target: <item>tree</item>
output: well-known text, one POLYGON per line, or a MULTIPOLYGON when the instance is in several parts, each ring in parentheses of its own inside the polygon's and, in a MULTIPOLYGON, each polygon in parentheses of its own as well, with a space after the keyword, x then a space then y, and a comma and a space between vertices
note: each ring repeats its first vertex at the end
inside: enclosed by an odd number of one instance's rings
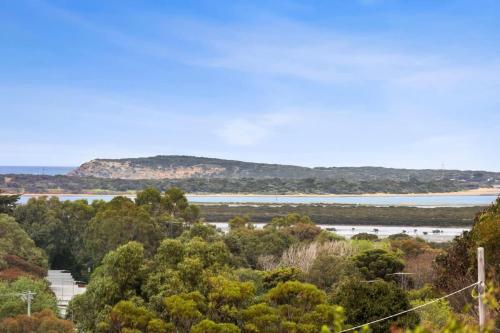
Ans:
POLYGON ((293 225, 287 228, 287 232, 291 235, 296 238, 300 241, 312 241, 322 232, 321 228, 311 223, 305 223, 301 222, 293 225))
POLYGON ((16 208, 14 215, 21 225, 35 242, 37 246, 41 247, 48 254, 50 267, 54 269, 63 269, 70 270, 77 278, 81 278, 86 274, 88 258, 84 250, 84 241, 83 236, 90 220, 95 215, 95 210, 94 205, 89 205, 86 200, 67 201, 61 202, 56 196, 49 199, 46 197, 32 198, 24 205, 21 205, 16 208))
POLYGON ((313 224, 312 220, 306 215, 302 215, 295 213, 290 213, 290 214, 273 218, 269 224, 265 227, 278 228, 289 227, 300 223, 307 224, 313 224))
POLYGON ((7 279, 14 279, 23 274, 38 276, 42 276, 46 273, 47 265, 47 259, 42 250, 36 247, 34 242, 13 218, 5 214, 0 214, 0 275, 7 279))
POLYGON ((72 322, 57 318, 53 312, 49 310, 45 310, 33 313, 32 316, 20 315, 3 319, 0 323, 0 331, 7 333, 74 333, 75 329, 72 322))
POLYGON ((405 257, 415 257, 427 251, 431 250, 431 246, 423 240, 412 238, 401 238, 395 239, 390 241, 391 248, 395 251, 398 250, 402 251, 405 257))
POLYGON ((191 326, 200 320, 203 316, 201 312, 205 306, 204 301, 204 297, 198 292, 191 293, 183 293, 165 298, 164 303, 169 319, 175 326, 179 332, 189 332, 191 326))
POLYGON ((180 239, 184 241, 184 240, 188 241, 196 237, 200 238, 207 242, 223 240, 220 231, 217 230, 215 226, 205 223, 197 222, 191 225, 190 225, 188 229, 181 235, 180 239))
MULTIPOLYGON (((466 231, 460 236, 454 239, 444 253, 436 257, 436 277, 433 284, 440 290, 444 292, 452 292, 476 281, 477 272, 476 265, 476 260, 477 247, 483 246, 485 250, 486 264, 487 274, 498 280, 500 276, 500 200, 500 196, 494 203, 476 215, 472 228, 470 232, 466 231)), ((462 293, 449 299, 454 309, 460 309, 472 300, 469 294, 462 293)))
POLYGON ((343 322, 343 316, 342 309, 327 303, 325 293, 313 285, 296 281, 289 281, 278 284, 261 298, 266 301, 250 306, 241 312, 244 321, 243 326, 245 332, 266 333, 291 332, 318 332, 324 324, 330 329, 340 330, 343 322))
POLYGON ((230 231, 223 239, 233 255, 236 256, 239 261, 241 261, 243 266, 248 266, 253 268, 257 267, 258 257, 265 256, 281 257, 282 253, 292 244, 297 241, 297 239, 284 231, 273 228, 257 229, 239 228, 230 231))
POLYGON ((404 263, 395 256, 381 249, 376 249, 367 251, 355 257, 354 262, 357 267, 366 280, 371 280, 379 278, 387 280, 394 280, 394 276, 392 274, 403 271, 404 263))
POLYGON ((351 239, 358 240, 365 240, 374 241, 378 240, 378 236, 374 234, 366 233, 359 233, 352 236, 351 239))
POLYGON ((10 283, 4 282, 0 282, 0 296, 1 300, 0 305, 0 319, 19 315, 26 314, 27 308, 26 302, 17 294, 29 291, 36 293, 32 303, 32 311, 36 312, 44 310, 49 310, 58 314, 57 301, 53 293, 49 288, 48 283, 44 280, 38 279, 34 279, 27 277, 20 277, 20 278, 10 283))
POLYGON ((156 254, 154 258, 154 264, 156 267, 161 266, 169 268, 175 268, 182 260, 184 256, 185 246, 180 240, 175 239, 164 239, 160 244, 157 250, 156 254))
POLYGON ((280 267, 271 271, 265 272, 263 279, 263 284, 266 289, 271 289, 276 287, 279 283, 283 283, 289 281, 299 281, 303 282, 304 278, 302 271, 300 269, 293 267, 280 267))
POLYGON ((128 299, 140 295, 145 273, 144 260, 144 250, 142 244, 135 242, 130 242, 108 253, 103 260, 101 265, 94 272, 84 294, 75 296, 69 305, 69 312, 72 312, 77 323, 78 328, 83 331, 96 331, 97 325, 106 318, 109 312, 110 308, 120 301, 128 299))
POLYGON ((250 216, 246 215, 244 216, 240 216, 238 215, 229 220, 228 224, 230 229, 231 230, 241 228, 248 228, 252 229, 254 227, 253 226, 250 221, 250 216))
POLYGON ((144 307, 136 304, 132 301, 120 301, 112 309, 109 316, 109 323, 105 323, 100 327, 109 326, 108 332, 115 332, 117 333, 129 330, 137 330, 141 332, 156 333, 161 333, 174 332, 174 328, 172 324, 168 324, 154 316, 156 315, 144 307))
POLYGON ((242 317, 244 320, 244 325, 243 327, 245 332, 268 333, 276 333, 281 332, 281 324, 282 320, 278 311, 278 310, 272 307, 266 303, 257 303, 259 304, 252 305, 242 311, 242 317))
POLYGON ((200 260, 204 269, 212 266, 221 266, 229 264, 231 255, 227 247, 223 241, 218 241, 208 242, 198 237, 194 237, 194 238, 185 243, 184 253, 185 257, 187 257, 200 260))
POLYGON ((130 241, 137 241, 143 244, 145 249, 148 253, 152 253, 156 247, 161 236, 157 223, 151 217, 147 211, 142 207, 138 207, 129 198, 117 196, 100 208, 94 218, 90 221, 88 229, 85 236, 85 244, 94 263, 99 263, 106 253, 117 248, 117 247, 130 241))
MULTIPOLYGON (((332 294, 332 299, 334 303, 343 307, 346 315, 346 322, 351 325, 360 325, 390 315, 406 310, 410 308, 410 304, 403 290, 393 283, 381 280, 377 280, 369 283, 355 279, 346 279, 337 285, 332 294)), ((391 325, 395 325, 405 327, 412 327, 418 323, 418 317, 413 313, 410 313, 379 323, 371 325, 370 328, 376 333, 388 332, 391 325)))
POLYGON ((193 333, 239 333, 240 329, 233 324, 229 323, 216 323, 210 320, 205 319, 199 323, 193 326, 190 332, 193 333))
POLYGON ((471 257, 475 259, 476 249, 473 248, 484 247, 485 251, 485 259, 488 266, 487 268, 489 272, 495 272, 500 279, 500 197, 498 197, 495 203, 494 203, 476 216, 474 224, 471 231, 473 242, 475 243, 470 251, 471 253, 471 257))
POLYGON ((155 188, 149 187, 137 193, 135 201, 136 205, 141 206, 146 206, 151 215, 154 215, 159 213, 161 201, 162 199, 160 191, 155 188))
POLYGON ((351 278, 358 276, 359 272, 350 258, 330 255, 321 255, 315 259, 306 277, 307 281, 316 285, 321 289, 326 290, 330 289, 343 278, 347 276, 351 278))
POLYGON ((253 298, 255 290, 252 282, 241 282, 228 279, 222 276, 217 276, 209 278, 208 310, 211 319, 224 322, 237 322, 237 318, 239 314, 240 309, 249 304, 253 298))
POLYGON ((0 214, 12 214, 14 211, 18 201, 21 195, 17 194, 13 195, 8 195, 3 193, 5 192, 0 189, 0 214))
POLYGON ((315 306, 326 302, 326 294, 315 286, 311 284, 294 281, 288 281, 283 283, 279 283, 276 287, 270 290, 266 295, 266 299, 268 299, 271 305, 277 306, 282 314, 286 314, 285 316, 286 320, 293 321, 300 321, 300 317, 305 313, 313 310, 315 306))

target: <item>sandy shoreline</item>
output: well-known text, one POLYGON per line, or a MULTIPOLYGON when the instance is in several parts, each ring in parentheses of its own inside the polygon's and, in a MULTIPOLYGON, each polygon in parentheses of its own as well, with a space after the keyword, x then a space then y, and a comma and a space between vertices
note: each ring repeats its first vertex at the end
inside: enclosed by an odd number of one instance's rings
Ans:
MULTIPOLYGON (((421 193, 409 193, 405 194, 391 193, 375 193, 353 194, 271 194, 260 194, 238 193, 187 193, 188 196, 195 197, 225 197, 230 196, 253 197, 396 197, 437 196, 479 196, 492 195, 496 196, 500 195, 500 188, 496 187, 497 188, 482 188, 453 192, 421 193)), ((135 196, 135 193, 109 193, 108 194, 102 193, 91 194, 87 193, 83 194, 65 193, 23 193, 24 196, 74 196, 80 196, 84 197, 114 195, 135 196)))

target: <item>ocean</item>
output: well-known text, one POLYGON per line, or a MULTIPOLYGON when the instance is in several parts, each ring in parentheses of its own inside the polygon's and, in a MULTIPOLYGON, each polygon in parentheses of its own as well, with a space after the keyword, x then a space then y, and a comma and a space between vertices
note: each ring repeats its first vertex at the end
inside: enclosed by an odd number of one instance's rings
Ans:
POLYGON ((47 175, 65 175, 70 171, 76 168, 72 166, 0 166, 0 174, 24 174, 47 175))

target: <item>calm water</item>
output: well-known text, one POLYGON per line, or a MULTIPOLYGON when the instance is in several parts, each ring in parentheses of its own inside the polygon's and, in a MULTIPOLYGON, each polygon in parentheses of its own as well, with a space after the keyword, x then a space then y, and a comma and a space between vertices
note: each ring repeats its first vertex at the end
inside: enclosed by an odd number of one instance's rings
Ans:
POLYGON ((0 166, 0 174, 24 174, 47 175, 64 175, 76 168, 74 167, 47 166, 0 166))
MULTIPOLYGON (((317 225, 323 229, 327 229, 347 238, 350 238, 354 235, 360 233, 366 233, 375 234, 381 238, 385 238, 392 234, 405 233, 414 237, 420 237, 426 240, 436 242, 446 242, 461 234, 463 231, 470 230, 470 228, 428 227, 393 226, 384 226, 368 225, 364 226, 346 225, 317 225)), ((227 232, 229 228, 227 223, 210 223, 221 229, 222 231, 227 232)), ((257 228, 262 228, 267 224, 263 223, 255 224, 257 228)))
MULTIPOLYGON (((379 196, 375 197, 357 196, 333 197, 316 196, 306 197, 274 196, 240 196, 236 195, 232 196, 196 196, 188 195, 188 199, 192 202, 201 203, 234 203, 238 204, 259 203, 288 203, 292 204, 323 203, 362 204, 383 206, 392 205, 400 205, 424 207, 447 206, 464 206, 487 205, 497 198, 493 196, 379 196)), ((372 225, 364 226, 342 225, 318 225, 324 229, 329 229, 344 237, 349 238, 358 233, 365 232, 375 234, 382 238, 387 237, 392 234, 405 233, 412 236, 424 238, 429 241, 440 242, 449 241, 460 234, 468 228, 426 227, 398 226, 380 226, 372 225)), ((57 195, 62 200, 72 200, 85 199, 89 201, 96 200, 110 201, 115 195, 95 195, 91 196, 73 195, 57 195)), ((227 223, 210 223, 215 225, 223 231, 227 231, 228 227, 227 223)), ((20 202, 24 203, 33 196, 22 195, 20 202)), ((266 224, 256 224, 257 228, 262 228, 266 224)))
MULTIPOLYGON (((319 204, 324 203, 353 204, 387 206, 404 206, 427 207, 455 207, 485 205, 491 204, 497 197, 492 195, 478 196, 471 195, 465 196, 449 196, 445 195, 433 196, 340 196, 333 197, 323 196, 252 196, 230 195, 218 196, 220 195, 206 196, 187 195, 188 199, 192 202, 199 203, 254 203, 301 204, 319 204)), ((70 200, 85 199, 89 201, 101 199, 107 201, 112 199, 115 195, 92 195, 88 196, 76 195, 57 195, 62 200, 70 200)), ((31 196, 22 196, 20 201, 24 204, 31 196)))
POLYGON ((490 205, 496 198, 496 196, 447 196, 445 195, 435 196, 356 196, 265 196, 209 196, 189 197, 192 202, 219 203, 276 203, 299 204, 331 203, 391 206, 391 205, 404 206, 463 206, 490 205))

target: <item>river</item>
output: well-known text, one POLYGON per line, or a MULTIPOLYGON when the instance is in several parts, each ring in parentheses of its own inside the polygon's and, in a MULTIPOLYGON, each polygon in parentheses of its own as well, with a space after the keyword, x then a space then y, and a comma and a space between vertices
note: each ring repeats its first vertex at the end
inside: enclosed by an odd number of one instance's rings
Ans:
MULTIPOLYGON (((408 206, 429 208, 430 207, 457 207, 483 205, 488 205, 497 198, 492 195, 427 195, 399 196, 395 195, 379 196, 262 196, 229 195, 188 195, 189 202, 213 204, 219 203, 248 204, 352 204, 384 206, 408 206)), ((364 232, 375 234, 382 238, 399 233, 406 233, 411 236, 420 237, 428 241, 441 242, 449 241, 469 228, 429 227, 395 226, 359 225, 319 225, 321 228, 331 230, 344 237, 349 238, 356 234, 364 232)), ((56 195, 61 200, 73 200, 84 199, 89 201, 98 200, 110 201, 115 195, 56 195)), ((228 224, 222 223, 211 223, 224 231, 228 231, 228 224)), ((38 195, 22 195, 20 202, 25 203, 32 197, 38 195)), ((260 223, 255 226, 261 229, 266 224, 260 223)))
MULTIPOLYGON (((470 228, 440 227, 423 227, 401 226, 386 226, 366 225, 362 226, 352 225, 318 225, 320 228, 335 232, 337 234, 344 237, 349 238, 358 233, 367 233, 374 234, 381 238, 385 238, 393 234, 404 233, 414 237, 419 237, 431 242, 446 242, 451 240, 455 237, 459 235, 464 231, 470 230, 470 228)), ((225 232, 229 231, 228 223, 210 223, 225 232)), ((254 225, 258 228, 262 228, 267 224, 263 223, 257 223, 254 225)))
MULTIPOLYGON (((218 203, 277 204, 351 204, 385 206, 438 207, 455 207, 478 206, 485 206, 491 204, 497 197, 493 195, 390 195, 358 196, 354 195, 338 196, 316 195, 304 196, 270 195, 187 195, 190 202, 199 203, 218 203)), ((115 195, 56 195, 62 200, 72 200, 85 199, 89 201, 98 200, 110 201, 115 195)), ((28 199, 35 195, 22 195, 20 202, 25 203, 28 199)))

